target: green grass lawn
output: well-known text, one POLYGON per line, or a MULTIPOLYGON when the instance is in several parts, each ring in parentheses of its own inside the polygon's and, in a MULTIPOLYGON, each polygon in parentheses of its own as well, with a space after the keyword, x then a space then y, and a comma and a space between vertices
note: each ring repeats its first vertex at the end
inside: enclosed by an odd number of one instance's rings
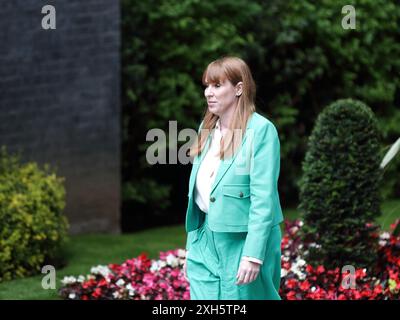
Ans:
MULTIPOLYGON (((142 252, 147 252, 150 258, 158 258, 159 252, 173 249, 185 247, 186 236, 183 224, 177 226, 161 227, 131 234, 115 235, 104 235, 100 234, 72 236, 67 248, 68 265, 64 268, 57 271, 57 290, 48 290, 42 289, 41 285, 42 275, 0 283, 0 299, 59 299, 57 292, 61 285, 60 280, 65 276, 73 275, 75 276, 88 274, 91 267, 99 264, 106 265, 110 263, 121 263, 127 259, 138 256, 142 252)), ((386 201, 382 207, 383 214, 377 221, 380 226, 384 229, 389 230, 390 224, 400 217, 400 200, 386 201)), ((298 217, 298 213, 295 208, 283 209, 285 218, 291 220, 298 217)))

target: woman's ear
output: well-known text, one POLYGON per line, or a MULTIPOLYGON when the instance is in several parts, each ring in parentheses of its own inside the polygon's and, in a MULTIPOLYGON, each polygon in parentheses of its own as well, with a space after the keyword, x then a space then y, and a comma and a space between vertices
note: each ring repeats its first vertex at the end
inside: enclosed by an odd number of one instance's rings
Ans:
POLYGON ((238 82, 235 87, 236 92, 236 96, 238 97, 241 96, 243 89, 243 82, 238 82))

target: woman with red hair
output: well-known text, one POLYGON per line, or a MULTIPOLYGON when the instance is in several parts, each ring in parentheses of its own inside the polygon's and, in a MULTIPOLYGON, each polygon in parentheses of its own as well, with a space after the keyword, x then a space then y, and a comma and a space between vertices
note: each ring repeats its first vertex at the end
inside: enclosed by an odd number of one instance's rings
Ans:
POLYGON ((210 62, 203 74, 204 94, 208 105, 200 125, 198 138, 190 149, 190 154, 194 159, 189 184, 188 203, 185 226, 188 234, 186 247, 187 251, 184 272, 189 282, 191 299, 210 299, 214 300, 239 299, 269 299, 280 300, 279 292, 281 267, 281 235, 280 224, 283 220, 278 191, 278 182, 280 167, 280 145, 277 130, 271 121, 256 112, 254 103, 256 91, 255 84, 248 65, 241 59, 236 57, 226 57, 210 62))

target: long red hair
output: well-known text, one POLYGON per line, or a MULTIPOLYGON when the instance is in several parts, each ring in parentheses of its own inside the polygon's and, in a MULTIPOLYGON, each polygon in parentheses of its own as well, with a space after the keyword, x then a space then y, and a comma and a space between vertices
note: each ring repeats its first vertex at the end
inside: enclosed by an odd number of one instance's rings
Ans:
MULTIPOLYGON (((234 87, 239 82, 243 82, 243 87, 242 94, 238 97, 238 101, 236 106, 228 129, 221 142, 220 159, 232 156, 242 140, 247 124, 247 122, 252 113, 256 111, 255 104, 256 86, 249 67, 243 60, 237 57, 223 57, 212 62, 208 65, 203 74, 202 80, 203 84, 210 83, 218 83, 228 79, 234 87)), ((203 124, 199 135, 193 144, 190 149, 189 156, 194 157, 200 154, 204 148, 207 141, 208 136, 215 127, 219 117, 209 111, 207 105, 203 115, 203 124)))

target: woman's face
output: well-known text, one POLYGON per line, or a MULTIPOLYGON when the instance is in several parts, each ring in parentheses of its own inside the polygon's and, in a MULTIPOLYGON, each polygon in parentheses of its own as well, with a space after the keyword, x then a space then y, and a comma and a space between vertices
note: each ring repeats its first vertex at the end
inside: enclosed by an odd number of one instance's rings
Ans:
POLYGON ((232 108, 236 107, 237 101, 237 92, 235 88, 229 80, 225 79, 226 80, 216 83, 206 83, 204 94, 207 101, 208 106, 208 110, 212 113, 220 116, 232 108))

